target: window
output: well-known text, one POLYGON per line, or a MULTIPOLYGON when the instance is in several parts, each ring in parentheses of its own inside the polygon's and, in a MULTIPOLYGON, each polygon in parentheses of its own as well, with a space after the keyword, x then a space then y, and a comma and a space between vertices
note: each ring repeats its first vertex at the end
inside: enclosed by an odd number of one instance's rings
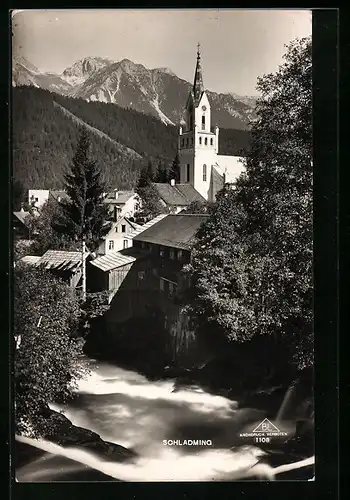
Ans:
POLYGON ((207 180, 207 167, 204 163, 203 168, 203 182, 206 182, 207 180))
POLYGON ((178 260, 181 260, 182 258, 182 250, 178 250, 177 252, 177 256, 178 260))
POLYGON ((170 282, 169 283, 169 294, 170 296, 173 295, 173 294, 175 290, 174 284, 170 282))
POLYGON ((201 146, 202 142, 202 137, 199 137, 199 143, 201 146))
POLYGON ((181 147, 185 146, 184 145, 184 139, 182 139, 181 142, 181 147))
POLYGON ((112 240, 109 241, 109 247, 108 245, 109 250, 113 250, 114 248, 114 241, 112 240))
POLYGON ((164 253, 164 248, 162 247, 160 247, 159 252, 160 257, 164 257, 165 251, 164 253))
POLYGON ((187 164, 187 177, 186 175, 187 179, 188 184, 190 181, 190 164, 187 164))
POLYGON ((141 243, 141 248, 144 249, 145 247, 145 243, 143 240, 141 243))
POLYGON ((115 227, 115 232, 118 232, 118 226, 115 227))
POLYGON ((138 274, 138 278, 139 280, 143 280, 145 276, 145 272, 143 271, 139 271, 138 274))
POLYGON ((205 115, 202 115, 202 130, 205 130, 205 115))
POLYGON ((124 239, 123 243, 123 247, 124 249, 128 248, 128 240, 124 239))
POLYGON ((188 149, 189 144, 189 140, 187 137, 186 142, 186 146, 188 149))
POLYGON ((191 138, 191 146, 193 146, 193 138, 191 138))
POLYGON ((205 145, 207 145, 207 138, 205 138, 205 145))
POLYGON ((164 286, 164 281, 161 277, 160 279, 160 290, 163 291, 164 291, 165 287, 164 286))
POLYGON ((210 141, 211 147, 213 144, 213 138, 211 138, 210 141))
POLYGON ((126 225, 122 225, 121 228, 122 226, 122 233, 125 233, 126 231, 126 225))
POLYGON ((173 249, 170 249, 169 254, 170 259, 174 260, 175 258, 175 253, 173 249))
POLYGON ((38 197, 35 197, 35 202, 38 202, 39 201, 38 197))

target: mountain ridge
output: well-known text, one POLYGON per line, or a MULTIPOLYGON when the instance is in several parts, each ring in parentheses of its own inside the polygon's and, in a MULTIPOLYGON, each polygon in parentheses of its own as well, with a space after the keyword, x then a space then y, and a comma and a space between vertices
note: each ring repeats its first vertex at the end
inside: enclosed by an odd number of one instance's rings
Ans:
MULTIPOLYGON (((180 78, 169 68, 159 68, 149 69, 140 63, 136 63, 125 58, 118 62, 113 61, 107 58, 93 56, 82 58, 59 74, 48 72, 41 72, 24 57, 13 57, 13 86, 29 85, 52 91, 62 95, 85 99, 87 101, 97 101, 115 104, 125 108, 130 108, 142 113, 154 116, 167 125, 179 125, 183 120, 185 104, 192 84, 180 78)), ((207 90, 212 109, 213 123, 225 128, 248 130, 251 122, 255 117, 254 108, 255 98, 251 96, 239 96, 233 93, 218 93, 207 90)))

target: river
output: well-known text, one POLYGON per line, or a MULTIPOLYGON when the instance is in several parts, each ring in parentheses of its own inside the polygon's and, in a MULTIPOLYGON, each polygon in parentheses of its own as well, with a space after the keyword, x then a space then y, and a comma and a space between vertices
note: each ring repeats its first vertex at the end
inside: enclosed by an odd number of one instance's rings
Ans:
MULTIPOLYGON (((104 440, 119 444, 136 452, 139 456, 130 462, 118 463, 99 458, 94 453, 77 448, 64 448, 48 441, 17 437, 18 441, 42 450, 39 456, 16 471, 16 479, 20 482, 36 482, 89 480, 106 481, 110 480, 133 481, 205 481, 238 480, 251 477, 272 480, 276 478, 277 469, 266 463, 258 463, 265 452, 260 448, 243 443, 239 434, 245 426, 259 423, 264 417, 263 412, 250 408, 239 408, 237 403, 221 396, 207 393, 195 385, 176 390, 174 380, 151 381, 136 372, 103 362, 94 361, 90 375, 79 382, 74 400, 64 407, 51 405, 52 409, 60 411, 75 425, 95 431, 104 440)), ((311 456, 307 465, 314 462, 311 456)))

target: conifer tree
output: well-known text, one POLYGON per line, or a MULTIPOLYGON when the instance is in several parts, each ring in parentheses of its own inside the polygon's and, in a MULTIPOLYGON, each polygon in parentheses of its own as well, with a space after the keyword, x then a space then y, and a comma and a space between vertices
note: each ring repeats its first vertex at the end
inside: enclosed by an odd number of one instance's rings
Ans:
POLYGON ((142 167, 140 173, 139 179, 138 181, 137 188, 140 188, 149 187, 154 180, 153 166, 151 161, 150 159, 147 165, 147 166, 142 167))
POLYGON ((158 165, 157 171, 156 173, 155 182, 160 183, 167 183, 168 181, 168 177, 167 170, 164 164, 160 161, 158 165))
POLYGON ((179 157, 178 153, 177 153, 173 160, 171 168, 169 174, 169 180, 174 179, 176 183, 179 183, 180 181, 180 166, 179 157))
POLYGON ((63 211, 61 221, 57 223, 56 228, 59 226, 62 232, 79 241, 84 238, 89 249, 94 250, 98 245, 100 238, 106 234, 109 228, 105 222, 108 216, 108 208, 103 202, 103 195, 105 188, 101 178, 101 174, 95 162, 91 159, 89 154, 90 142, 87 131, 83 128, 73 161, 71 170, 65 177, 65 189, 69 198, 61 203, 63 211))

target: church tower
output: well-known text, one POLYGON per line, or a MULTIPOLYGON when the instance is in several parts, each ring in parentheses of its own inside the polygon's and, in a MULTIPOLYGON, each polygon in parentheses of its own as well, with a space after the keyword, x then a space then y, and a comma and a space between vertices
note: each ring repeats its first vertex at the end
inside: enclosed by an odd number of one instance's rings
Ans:
POLYGON ((219 130, 217 126, 213 131, 211 124, 211 110, 209 101, 204 88, 201 61, 200 47, 198 43, 197 54, 197 59, 194 80, 186 105, 185 119, 186 123, 184 127, 180 127, 179 134, 178 150, 180 165, 180 183, 190 183, 205 199, 209 200, 212 167, 216 162, 216 157, 218 153, 218 146, 219 130))

